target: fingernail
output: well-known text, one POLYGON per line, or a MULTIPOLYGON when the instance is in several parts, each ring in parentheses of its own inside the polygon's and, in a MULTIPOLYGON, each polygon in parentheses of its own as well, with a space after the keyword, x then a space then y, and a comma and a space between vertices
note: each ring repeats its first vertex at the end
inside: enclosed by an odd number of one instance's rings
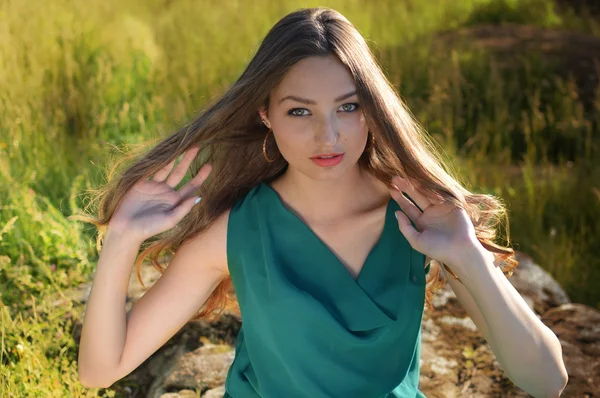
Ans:
POLYGON ((195 202, 194 204, 196 204, 201 201, 201 197, 198 197, 195 202))

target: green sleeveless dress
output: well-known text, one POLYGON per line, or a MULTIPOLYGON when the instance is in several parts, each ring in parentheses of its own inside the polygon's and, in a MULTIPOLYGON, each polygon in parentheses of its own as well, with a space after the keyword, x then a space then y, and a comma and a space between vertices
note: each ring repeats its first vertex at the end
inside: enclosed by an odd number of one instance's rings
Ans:
POLYGON ((425 280, 429 267, 424 268, 425 255, 413 249, 398 228, 394 212, 401 209, 392 197, 388 203, 383 233, 369 254, 356 280, 323 241, 298 217, 285 206, 274 189, 264 182, 253 188, 231 208, 228 224, 227 243, 228 265, 242 316, 242 324, 237 338, 234 360, 227 374, 224 398, 363 398, 426 397, 418 388, 420 367, 421 325, 424 306, 425 280))

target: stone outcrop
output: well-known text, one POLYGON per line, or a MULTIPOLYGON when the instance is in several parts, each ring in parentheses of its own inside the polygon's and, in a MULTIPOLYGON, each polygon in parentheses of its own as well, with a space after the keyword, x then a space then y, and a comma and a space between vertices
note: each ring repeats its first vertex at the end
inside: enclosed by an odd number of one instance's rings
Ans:
MULTIPOLYGON (((443 289, 437 292, 433 302, 434 310, 426 310, 423 318, 420 389, 430 398, 441 397, 529 397, 507 378, 489 346, 459 303, 448 283, 443 289)), ((235 339, 240 326, 239 318, 225 313, 218 321, 210 323, 203 320, 190 322, 137 369, 111 387, 129 396, 145 396, 155 398, 195 397, 195 390, 201 391, 202 397, 221 398, 224 393, 224 381, 234 356, 235 339), (135 392, 131 385, 139 385, 135 392)), ((539 317, 560 339, 570 380, 562 396, 570 397, 600 396, 600 312, 584 305, 570 303, 568 296, 554 279, 526 255, 517 252, 520 265, 509 280, 539 317)), ((130 281, 128 309, 136 302, 160 275, 152 266, 143 266, 143 278, 146 288, 141 288, 134 273, 130 281)), ((79 297, 85 302, 89 287, 82 287, 79 297)))

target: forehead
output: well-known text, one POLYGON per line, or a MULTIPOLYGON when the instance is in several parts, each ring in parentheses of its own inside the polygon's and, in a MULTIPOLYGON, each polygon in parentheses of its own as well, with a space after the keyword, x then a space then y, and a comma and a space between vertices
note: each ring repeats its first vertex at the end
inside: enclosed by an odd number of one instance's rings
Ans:
POLYGON ((303 98, 326 101, 331 101, 338 96, 354 90, 356 86, 353 78, 347 67, 335 56, 331 55, 325 57, 319 56, 314 56, 308 57, 296 63, 284 76, 279 84, 272 92, 272 98, 276 100, 278 98, 289 95, 295 95, 303 98))

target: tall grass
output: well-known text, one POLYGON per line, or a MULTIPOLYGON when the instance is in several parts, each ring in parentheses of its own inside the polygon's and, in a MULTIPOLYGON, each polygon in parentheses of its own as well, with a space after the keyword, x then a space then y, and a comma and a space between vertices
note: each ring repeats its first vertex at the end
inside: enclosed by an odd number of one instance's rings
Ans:
MULTIPOLYGON (((104 182, 103 165, 110 160, 111 146, 134 145, 169 133, 238 76, 267 31, 278 18, 298 7, 324 4, 316 1, 284 1, 100 0, 7 1, 0 1, 0 365, 0 396, 114 396, 117 390, 86 390, 77 382, 74 324, 81 320, 82 307, 70 290, 91 279, 97 257, 91 229, 67 219, 87 203, 79 194, 86 188, 104 182)), ((370 1, 327 1, 356 24, 372 45, 390 77, 417 117, 454 160, 470 189, 498 194, 509 207, 511 244, 530 254, 564 285, 573 300, 600 307, 598 248, 600 244, 600 166, 593 161, 599 157, 599 94, 591 107, 584 108, 572 81, 563 81, 534 58, 509 70, 498 67, 488 53, 463 50, 440 53, 431 46, 435 33, 475 24, 508 21, 599 34, 598 25, 590 19, 582 20, 573 14, 559 15, 547 0, 475 0, 434 2, 383 0, 370 1)))

